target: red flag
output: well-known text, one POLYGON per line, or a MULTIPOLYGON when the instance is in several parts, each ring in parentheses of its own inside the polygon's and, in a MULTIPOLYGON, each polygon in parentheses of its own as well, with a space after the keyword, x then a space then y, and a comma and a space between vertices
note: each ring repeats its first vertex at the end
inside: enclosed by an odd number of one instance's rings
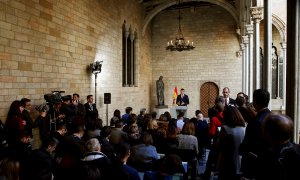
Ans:
POLYGON ((175 104, 176 99, 178 95, 177 86, 175 86, 173 93, 173 104, 175 104))

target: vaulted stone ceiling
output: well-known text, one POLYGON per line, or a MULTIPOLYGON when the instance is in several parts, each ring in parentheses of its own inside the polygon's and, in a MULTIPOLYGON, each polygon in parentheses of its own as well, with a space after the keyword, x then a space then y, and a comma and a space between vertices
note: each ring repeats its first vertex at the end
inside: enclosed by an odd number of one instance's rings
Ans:
POLYGON ((218 5, 222 7, 228 11, 233 17, 235 20, 237 24, 238 27, 239 25, 239 6, 240 0, 138 0, 136 1, 140 3, 144 6, 145 10, 145 17, 144 21, 143 32, 142 31, 143 35, 149 23, 159 12, 170 9, 174 8, 178 8, 179 1, 180 1, 180 8, 189 8, 203 6, 213 6, 218 5))
MULTIPOLYGON (((145 8, 146 14, 148 13, 156 7, 161 5, 167 2, 170 2, 170 0, 139 0, 139 3, 142 3, 145 8)), ((180 7, 183 8, 195 7, 204 6, 209 6, 213 5, 213 4, 199 0, 191 1, 184 0, 180 0, 181 4, 180 7)), ((229 3, 235 7, 236 5, 236 0, 224 0, 224 1, 229 3)), ((173 8, 177 8, 178 6, 179 5, 175 5, 173 6, 168 8, 168 9, 173 8)), ((178 0, 172 0, 177 2, 176 4, 180 1, 178 0)))

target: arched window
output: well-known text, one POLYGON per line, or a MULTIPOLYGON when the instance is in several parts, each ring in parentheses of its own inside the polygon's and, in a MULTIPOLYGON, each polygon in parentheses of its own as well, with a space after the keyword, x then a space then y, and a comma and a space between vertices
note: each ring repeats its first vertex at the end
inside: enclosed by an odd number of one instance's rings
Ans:
POLYGON ((126 25, 126 21, 124 21, 122 28, 122 83, 123 87, 132 87, 136 86, 136 75, 135 71, 136 67, 136 49, 137 31, 133 32, 131 25, 130 24, 129 29, 126 25))

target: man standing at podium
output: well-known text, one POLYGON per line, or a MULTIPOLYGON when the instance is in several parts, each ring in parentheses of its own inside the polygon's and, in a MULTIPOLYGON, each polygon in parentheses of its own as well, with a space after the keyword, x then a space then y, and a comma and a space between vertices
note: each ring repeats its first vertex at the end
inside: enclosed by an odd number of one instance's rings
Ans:
POLYGON ((189 103, 189 99, 188 95, 184 94, 185 89, 184 91, 183 87, 180 91, 180 94, 177 96, 176 103, 178 106, 187 106, 189 103))

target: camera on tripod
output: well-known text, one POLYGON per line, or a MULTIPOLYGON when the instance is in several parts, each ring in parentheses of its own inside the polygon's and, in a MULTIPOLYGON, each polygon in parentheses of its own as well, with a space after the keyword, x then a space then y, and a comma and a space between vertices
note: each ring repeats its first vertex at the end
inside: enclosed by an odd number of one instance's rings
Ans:
POLYGON ((44 97, 45 101, 46 99, 47 104, 51 105, 55 105, 54 104, 62 101, 62 97, 61 93, 65 93, 65 91, 51 91, 53 92, 49 94, 45 94, 44 97))

